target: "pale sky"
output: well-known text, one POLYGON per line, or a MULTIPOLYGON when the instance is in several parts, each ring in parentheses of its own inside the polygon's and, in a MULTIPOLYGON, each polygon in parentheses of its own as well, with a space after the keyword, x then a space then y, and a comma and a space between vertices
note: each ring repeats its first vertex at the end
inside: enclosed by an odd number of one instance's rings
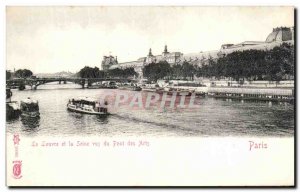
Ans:
POLYGON ((193 53, 203 51, 218 50, 223 43, 239 43, 245 41, 264 41, 273 28, 283 26, 289 27, 294 26, 294 9, 290 7, 7 7, 6 21, 7 53, 7 69, 11 70, 15 69, 26 68, 31 70, 35 73, 48 73, 64 71, 77 72, 84 66, 100 67, 103 55, 109 55, 118 56, 118 62, 132 61, 147 55, 150 47, 154 55, 161 54, 166 44, 170 52, 177 51, 184 53, 193 53))

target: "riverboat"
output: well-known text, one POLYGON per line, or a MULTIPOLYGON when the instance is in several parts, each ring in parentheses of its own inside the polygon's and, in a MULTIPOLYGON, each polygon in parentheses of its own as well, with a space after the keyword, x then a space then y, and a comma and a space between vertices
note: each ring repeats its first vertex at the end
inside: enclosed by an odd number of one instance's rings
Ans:
POLYGON ((172 88, 166 88, 162 89, 156 89, 156 93, 163 94, 163 93, 167 93, 167 95, 171 95, 176 94, 176 96, 182 96, 180 95, 191 96, 193 92, 193 91, 184 90, 180 89, 172 88))
POLYGON ((197 82, 179 81, 171 81, 168 83, 170 84, 165 87, 167 88, 177 90, 180 92, 181 91, 187 91, 192 94, 193 93, 194 93, 198 96, 204 96, 208 94, 208 87, 206 85, 199 83, 201 82, 197 82))
POLYGON ((144 88, 143 86, 142 91, 151 92, 156 92, 156 88, 144 88))
POLYGON ((165 82, 159 86, 158 84, 146 85, 143 89, 143 91, 151 92, 155 92, 159 94, 162 94, 166 93, 169 95, 173 95, 174 93, 175 92, 177 96, 186 95, 186 96, 190 96, 193 94, 195 94, 197 96, 205 97, 208 91, 208 87, 200 83, 194 82, 185 82, 181 83, 176 81, 171 81, 169 82, 165 82))
POLYGON ((104 105, 102 105, 96 100, 92 98, 86 97, 81 97, 74 99, 68 101, 67 108, 69 111, 83 113, 97 115, 109 115, 107 108, 108 103, 105 100, 104 105))
POLYGON ((38 101, 36 100, 34 100, 28 97, 27 99, 21 100, 20 107, 21 113, 21 117, 29 117, 36 118, 40 116, 39 109, 38 101))
POLYGON ((20 113, 20 109, 19 105, 17 101, 11 101, 12 93, 10 89, 8 88, 6 88, 6 117, 7 119, 11 119, 19 117, 20 113))
POLYGON ((97 83, 96 83, 88 87, 90 89, 116 89, 117 87, 116 82, 112 81, 107 82, 97 83))
POLYGON ((165 88, 157 87, 155 88, 144 88, 141 90, 148 92, 154 92, 159 94, 163 94, 166 93, 168 95, 173 95, 174 93, 175 92, 177 96, 186 95, 186 96, 190 96, 195 92, 191 91, 178 89, 170 88, 165 88))
POLYGON ((141 87, 136 84, 122 84, 124 85, 120 85, 118 88, 118 89, 123 90, 139 91, 143 90, 142 89, 141 87))

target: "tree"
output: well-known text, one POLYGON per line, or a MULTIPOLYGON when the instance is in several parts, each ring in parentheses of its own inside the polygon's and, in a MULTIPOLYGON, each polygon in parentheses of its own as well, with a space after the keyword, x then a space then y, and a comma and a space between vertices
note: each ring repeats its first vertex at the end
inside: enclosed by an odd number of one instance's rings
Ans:
POLYGON ((252 50, 236 51, 226 55, 226 56, 220 58, 216 61, 209 57, 207 64, 196 68, 196 76, 199 77, 217 77, 215 78, 228 77, 233 78, 236 80, 240 80, 241 78, 251 80, 281 80, 288 76, 294 77, 294 46, 289 44, 283 43, 282 45, 275 47, 270 50, 252 50))
POLYGON ((15 72, 15 76, 19 78, 28 78, 32 76, 33 75, 32 71, 31 71, 27 69, 20 69, 15 72))
POLYGON ((137 77, 138 75, 138 74, 134 69, 133 67, 128 67, 130 68, 125 68, 123 73, 125 78, 132 77, 137 77))
POLYGON ((92 67, 85 66, 85 67, 81 69, 78 73, 79 77, 84 78, 104 78, 105 75, 103 71, 100 71, 98 67, 90 68, 92 67))
POLYGON ((191 80, 193 80, 195 72, 195 67, 191 64, 186 61, 184 61, 182 65, 182 75, 184 79, 187 79, 187 77, 191 80))
POLYGON ((6 80, 7 80, 11 79, 12 75, 11 72, 6 70, 6 80))
POLYGON ((172 66, 171 71, 171 78, 175 79, 179 79, 183 76, 182 71, 182 65, 178 64, 176 64, 172 66))
POLYGON ((172 74, 172 71, 170 65, 167 61, 161 61, 158 63, 151 63, 147 65, 143 68, 143 73, 144 77, 145 77, 152 81, 156 81, 159 79, 170 78, 172 74))
POLYGON ((290 75, 294 76, 294 46, 286 43, 283 43, 281 46, 275 47, 267 53, 267 61, 268 71, 267 69, 268 74, 267 75, 270 80, 282 80, 285 75, 290 75))

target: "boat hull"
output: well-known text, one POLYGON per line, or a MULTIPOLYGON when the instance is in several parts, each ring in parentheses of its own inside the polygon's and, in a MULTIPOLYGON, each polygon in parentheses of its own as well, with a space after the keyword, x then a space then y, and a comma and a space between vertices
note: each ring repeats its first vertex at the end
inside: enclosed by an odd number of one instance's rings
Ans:
POLYGON ((68 110, 72 112, 82 113, 86 114, 97 115, 106 116, 104 115, 109 115, 109 113, 107 112, 103 112, 89 111, 85 110, 80 107, 75 108, 71 105, 68 104, 67 107, 68 110))
POLYGON ((139 87, 118 87, 118 89, 123 90, 137 91, 141 91, 143 89, 139 87))
POLYGON ((18 118, 21 113, 21 112, 16 103, 14 102, 7 102, 6 105, 6 118, 7 120, 12 119, 18 118))
POLYGON ((33 112, 23 111, 21 109, 21 117, 32 117, 33 118, 40 117, 40 112, 38 111, 31 111, 33 112))

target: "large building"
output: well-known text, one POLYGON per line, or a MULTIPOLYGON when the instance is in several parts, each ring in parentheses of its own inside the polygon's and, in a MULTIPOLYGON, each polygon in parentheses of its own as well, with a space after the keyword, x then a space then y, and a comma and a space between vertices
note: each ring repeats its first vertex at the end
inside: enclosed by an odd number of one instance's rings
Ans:
POLYGON ((182 60, 183 54, 179 52, 168 52, 167 46, 165 46, 163 51, 161 55, 153 55, 152 52, 151 47, 148 54, 146 57, 142 57, 136 60, 137 61, 132 61, 120 63, 119 64, 116 58, 118 57, 108 56, 104 56, 102 62, 102 70, 105 70, 119 68, 123 69, 126 68, 133 67, 138 74, 140 75, 142 74, 142 70, 144 66, 150 63, 157 63, 160 61, 166 61, 172 65, 173 64, 179 64, 182 60))
POLYGON ((122 63, 118 63, 117 57, 109 56, 104 56, 102 63, 102 69, 105 70, 117 68, 123 68, 133 67, 137 73, 139 73, 141 78, 143 67, 148 64, 153 62, 157 63, 161 61, 167 61, 171 65, 178 64, 182 64, 185 60, 195 65, 201 66, 206 63, 210 59, 217 59, 235 51, 241 51, 253 49, 256 50, 268 50, 280 45, 285 42, 286 43, 294 44, 294 27, 289 28, 287 27, 277 27, 279 28, 274 28, 272 32, 268 35, 265 41, 247 41, 237 44, 223 44, 219 50, 208 51, 206 52, 201 52, 184 54, 180 52, 168 52, 167 45, 165 45, 164 50, 161 55, 153 55, 150 47, 148 55, 140 58, 135 61, 126 62, 122 63))

